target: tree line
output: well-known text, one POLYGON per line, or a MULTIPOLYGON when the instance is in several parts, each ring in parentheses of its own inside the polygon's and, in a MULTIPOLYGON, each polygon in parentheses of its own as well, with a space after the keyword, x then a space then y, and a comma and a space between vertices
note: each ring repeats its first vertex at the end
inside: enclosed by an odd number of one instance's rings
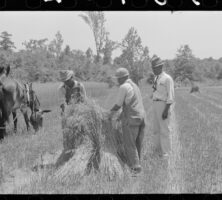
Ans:
MULTIPOLYGON (((75 70, 76 78, 83 81, 97 81, 106 82, 112 85, 112 77, 117 67, 124 67, 128 68, 133 81, 139 84, 140 80, 147 77, 151 72, 149 48, 143 45, 142 41, 135 27, 131 27, 121 41, 111 41, 109 34, 105 27, 106 20, 104 12, 98 11, 91 12, 87 11, 78 16, 87 24, 93 34, 96 50, 95 54, 89 47, 86 52, 76 49, 71 49, 69 45, 64 45, 64 40, 62 35, 59 30, 55 35, 54 39, 50 41, 46 38, 38 40, 31 39, 22 43, 24 49, 16 51, 15 43, 11 40, 12 35, 6 31, 3 31, 0 36, 0 66, 5 66, 10 64, 12 68, 13 76, 20 79, 33 82, 36 81, 45 82, 58 80, 58 70, 65 69, 70 69, 75 70), (115 49, 121 49, 121 54, 113 59, 112 53, 115 49)), ((166 60, 165 69, 178 82, 191 81, 189 82, 211 80, 217 80, 222 79, 222 58, 218 59, 208 58, 200 59, 193 55, 192 50, 187 44, 179 46, 174 59, 166 60)))

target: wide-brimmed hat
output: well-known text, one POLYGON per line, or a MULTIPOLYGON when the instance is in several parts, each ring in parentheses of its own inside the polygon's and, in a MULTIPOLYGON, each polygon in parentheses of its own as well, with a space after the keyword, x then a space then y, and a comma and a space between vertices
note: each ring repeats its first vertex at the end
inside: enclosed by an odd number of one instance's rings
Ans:
POLYGON ((157 67, 162 66, 164 65, 164 61, 163 61, 156 55, 155 55, 151 58, 151 62, 152 68, 153 68, 157 67))
POLYGON ((63 82, 68 80, 74 76, 74 72, 71 70, 61 70, 60 73, 60 80, 63 82))
POLYGON ((115 77, 118 78, 122 78, 128 76, 129 76, 129 71, 125 68, 119 68, 116 70, 115 77))

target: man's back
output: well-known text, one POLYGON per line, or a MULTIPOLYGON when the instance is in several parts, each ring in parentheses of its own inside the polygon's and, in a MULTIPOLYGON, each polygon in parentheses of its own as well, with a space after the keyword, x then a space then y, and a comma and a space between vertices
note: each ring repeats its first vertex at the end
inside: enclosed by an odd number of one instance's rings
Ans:
POLYGON ((132 80, 128 79, 124 84, 125 84, 124 87, 128 87, 128 91, 126 94, 126 99, 123 105, 123 111, 124 111, 127 118, 133 123, 134 123, 134 120, 141 119, 143 119, 145 116, 145 112, 143 104, 143 102, 140 90, 139 88, 132 80), (131 87, 131 91, 130 89, 131 87))

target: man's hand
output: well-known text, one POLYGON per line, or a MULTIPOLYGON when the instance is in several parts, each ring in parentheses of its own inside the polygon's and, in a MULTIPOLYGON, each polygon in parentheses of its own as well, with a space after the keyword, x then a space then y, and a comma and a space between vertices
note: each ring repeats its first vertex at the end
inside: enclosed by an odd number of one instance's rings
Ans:
POLYGON ((169 107, 170 109, 170 104, 166 104, 166 106, 162 114, 162 118, 163 120, 167 119, 168 115, 169 107))
POLYGON ((116 121, 119 122, 122 120, 122 115, 124 114, 120 113, 117 118, 116 121))
POLYGON ((61 109, 64 110, 65 106, 63 102, 60 106, 61 109))
POLYGON ((110 109, 109 119, 111 120, 113 116, 121 107, 115 104, 111 110, 110 109))
POLYGON ((104 114, 104 118, 110 120, 112 119, 112 116, 110 115, 112 115, 111 112, 112 111, 106 111, 104 114))
POLYGON ((60 107, 62 111, 61 110, 61 114, 62 116, 65 110, 65 104, 64 103, 60 105, 60 107))
POLYGON ((167 119, 168 115, 168 110, 166 109, 164 109, 162 116, 163 121, 164 120, 167 119))
POLYGON ((111 110, 109 113, 108 118, 110 120, 112 120, 113 116, 115 113, 116 112, 111 110))

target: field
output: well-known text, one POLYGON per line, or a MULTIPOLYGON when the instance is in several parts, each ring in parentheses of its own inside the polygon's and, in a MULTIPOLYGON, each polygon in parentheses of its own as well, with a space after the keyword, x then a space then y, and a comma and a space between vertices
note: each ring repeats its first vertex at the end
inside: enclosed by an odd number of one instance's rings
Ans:
MULTIPOLYGON (((44 129, 35 134, 32 132, 26 133, 24 120, 20 113, 19 118, 18 134, 12 133, 12 122, 8 126, 8 135, 0 145, 0 193, 12 193, 16 194, 27 193, 99 193, 215 193, 222 192, 222 137, 221 133, 222 127, 221 121, 222 117, 222 88, 218 87, 201 87, 201 93, 189 94, 189 88, 182 88, 176 89, 176 102, 173 115, 171 136, 172 146, 172 154, 168 161, 159 158, 154 155, 152 149, 152 103, 150 99, 150 89, 148 85, 142 84, 141 89, 143 96, 144 103, 147 114, 147 122, 146 133, 144 143, 142 163, 144 169, 142 175, 135 178, 126 173, 123 180, 108 182, 104 181, 103 177, 96 175, 88 177, 82 180, 74 177, 67 183, 54 182, 48 179, 48 172, 32 172, 30 169, 41 156, 46 153, 50 154, 54 154, 62 149, 62 135, 60 114, 57 90, 58 84, 52 83, 46 84, 35 84, 34 87, 39 97, 43 109, 53 109, 51 113, 45 114, 44 119, 44 129)), ((94 83, 85 83, 87 90, 87 94, 93 98, 103 107, 108 109, 111 108, 115 100, 116 88, 110 89, 105 85, 94 83)))

